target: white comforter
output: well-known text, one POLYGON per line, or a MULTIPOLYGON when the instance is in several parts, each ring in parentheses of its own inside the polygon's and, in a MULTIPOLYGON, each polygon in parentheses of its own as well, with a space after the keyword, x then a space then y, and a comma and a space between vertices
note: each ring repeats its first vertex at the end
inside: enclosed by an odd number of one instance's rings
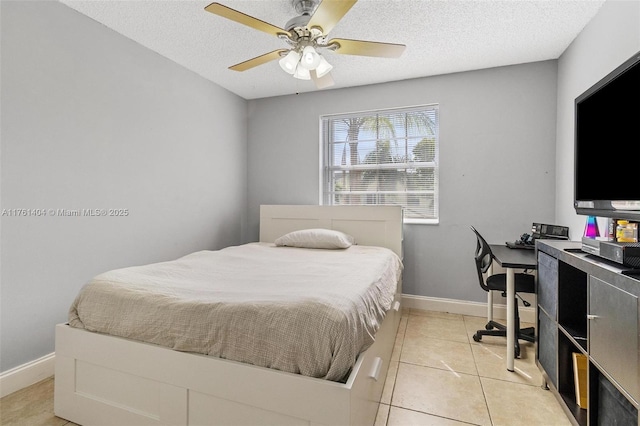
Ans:
POLYGON ((115 270, 97 276, 83 287, 70 309, 69 322, 70 326, 156 344, 182 351, 194 352, 334 381, 343 380, 348 374, 358 355, 373 343, 375 334, 391 306, 402 269, 401 260, 391 251, 384 248, 354 245, 344 250, 326 250, 279 247, 266 243, 253 243, 214 251, 200 251, 173 261, 115 270))

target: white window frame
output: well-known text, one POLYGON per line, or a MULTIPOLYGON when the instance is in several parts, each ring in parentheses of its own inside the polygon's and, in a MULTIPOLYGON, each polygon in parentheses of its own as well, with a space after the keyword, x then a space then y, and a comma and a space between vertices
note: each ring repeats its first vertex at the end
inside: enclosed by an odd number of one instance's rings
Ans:
MULTIPOLYGON (((434 104, 407 107, 383 109, 337 114, 328 114, 320 116, 319 124, 320 134, 320 205, 333 205, 335 197, 335 191, 327 189, 331 183, 331 174, 337 170, 383 170, 389 168, 399 169, 406 168, 429 168, 433 170, 433 190, 421 191, 403 191, 408 194, 429 194, 433 196, 433 216, 426 218, 414 218, 406 214, 410 206, 401 204, 405 209, 405 223, 428 224, 439 224, 439 104, 434 104), (349 118, 373 116, 389 113, 396 114, 428 111, 434 115, 435 127, 432 132, 423 136, 435 139, 435 150, 433 160, 426 162, 418 162, 411 160, 404 162, 395 162, 391 164, 359 164, 355 166, 345 166, 330 164, 332 160, 330 152, 331 141, 329 141, 330 133, 327 127, 330 120, 337 120, 349 118)), ((376 196, 391 192, 375 191, 376 196)), ((389 138, 380 137, 377 141, 381 141, 389 138)))

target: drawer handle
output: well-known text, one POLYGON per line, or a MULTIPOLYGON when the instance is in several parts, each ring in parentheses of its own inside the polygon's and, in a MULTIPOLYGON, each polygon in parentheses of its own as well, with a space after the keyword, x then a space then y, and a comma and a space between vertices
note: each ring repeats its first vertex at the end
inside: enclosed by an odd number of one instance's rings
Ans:
POLYGON ((399 301, 395 301, 394 305, 393 306, 393 310, 397 312, 399 311, 400 307, 400 303, 399 301))
POLYGON ((587 317, 588 320, 593 320, 599 318, 599 316, 595 315, 588 314, 587 317))
POLYGON ((373 378, 376 381, 378 381, 378 376, 379 376, 382 364, 382 360, 380 357, 376 357, 373 362, 373 365, 369 377, 373 378))

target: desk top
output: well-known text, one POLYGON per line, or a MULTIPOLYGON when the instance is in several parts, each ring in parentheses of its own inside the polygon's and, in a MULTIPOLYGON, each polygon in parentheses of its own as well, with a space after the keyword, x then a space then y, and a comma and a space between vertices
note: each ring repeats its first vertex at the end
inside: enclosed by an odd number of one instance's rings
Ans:
POLYGON ((536 260, 535 250, 519 249, 512 249, 503 244, 490 244, 490 247, 496 261, 501 266, 507 268, 530 269, 536 269, 537 265, 536 260))

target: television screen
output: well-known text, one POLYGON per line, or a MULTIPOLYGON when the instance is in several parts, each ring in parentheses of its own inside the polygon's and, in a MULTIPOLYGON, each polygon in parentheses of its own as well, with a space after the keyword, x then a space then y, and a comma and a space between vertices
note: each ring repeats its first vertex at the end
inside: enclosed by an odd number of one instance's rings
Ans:
POLYGON ((620 218, 629 218, 630 213, 637 220, 640 216, 640 51, 577 98, 575 102, 575 146, 574 205, 578 214, 620 218))

